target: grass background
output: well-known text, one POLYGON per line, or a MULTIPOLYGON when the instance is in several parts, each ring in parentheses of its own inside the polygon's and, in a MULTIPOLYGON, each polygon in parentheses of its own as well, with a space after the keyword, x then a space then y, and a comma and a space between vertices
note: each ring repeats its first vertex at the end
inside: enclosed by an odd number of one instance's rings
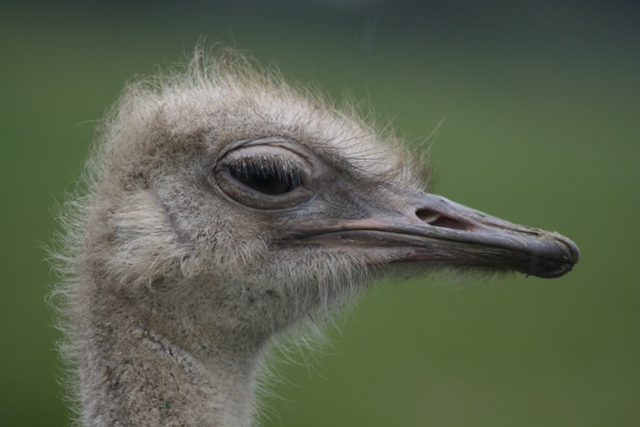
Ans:
POLYGON ((265 64, 275 65, 289 78, 318 85, 338 100, 347 95, 370 104, 410 141, 429 135, 444 117, 432 152, 439 177, 438 194, 512 221, 558 231, 574 239, 582 250, 582 261, 570 275, 553 281, 513 276, 478 286, 441 286, 428 279, 377 285, 342 323, 342 332, 333 334, 334 343, 313 367, 286 364, 279 369, 285 381, 274 390, 280 397, 267 399, 271 410, 262 418, 265 426, 423 426, 640 426, 640 285, 637 275, 640 235, 640 162, 640 12, 636 3, 623 1, 485 2, 333 1, 323 2, 156 2, 146 1, 26 3, 0 6, 0 184, 2 191, 0 262, 0 426, 65 426, 69 419, 56 378, 60 371, 54 344, 57 336, 45 298, 55 280, 40 245, 50 240, 55 224, 49 209, 76 183, 97 122, 128 80, 182 60, 202 36, 241 48, 265 64))

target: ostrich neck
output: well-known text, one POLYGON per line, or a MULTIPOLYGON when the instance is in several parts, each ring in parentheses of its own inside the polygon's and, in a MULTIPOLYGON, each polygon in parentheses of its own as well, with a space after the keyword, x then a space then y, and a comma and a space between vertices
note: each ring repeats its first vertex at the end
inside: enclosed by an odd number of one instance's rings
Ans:
POLYGON ((129 298, 108 287, 96 287, 84 292, 87 297, 79 309, 76 324, 81 386, 80 395, 83 407, 83 423, 88 426, 139 426, 143 425, 244 427, 252 425, 254 379, 261 346, 248 339, 245 334, 238 334, 242 339, 221 332, 210 325, 205 328, 197 323, 198 317, 182 315, 183 311, 170 304, 159 303, 151 292, 140 298, 129 298))

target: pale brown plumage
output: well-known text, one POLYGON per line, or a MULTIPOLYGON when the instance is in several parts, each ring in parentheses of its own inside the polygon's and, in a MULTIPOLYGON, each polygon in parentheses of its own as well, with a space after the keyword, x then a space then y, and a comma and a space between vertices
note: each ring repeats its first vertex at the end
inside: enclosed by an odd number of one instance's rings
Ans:
POLYGON ((88 170, 89 194, 70 200, 63 217, 67 249, 60 255, 67 280, 59 289, 69 339, 64 350, 77 370, 76 391, 81 423, 88 426, 138 425, 248 426, 253 422, 255 377, 262 354, 272 337, 315 312, 327 313, 362 290, 379 276, 408 268, 413 273, 443 266, 500 271, 515 270, 544 277, 556 277, 569 271, 579 258, 576 246, 558 234, 513 225, 425 192, 416 163, 411 161, 401 143, 388 133, 380 134, 353 111, 341 111, 312 93, 294 89, 275 76, 255 71, 242 57, 229 53, 210 60, 197 53, 192 64, 184 72, 131 85, 108 118, 88 170))

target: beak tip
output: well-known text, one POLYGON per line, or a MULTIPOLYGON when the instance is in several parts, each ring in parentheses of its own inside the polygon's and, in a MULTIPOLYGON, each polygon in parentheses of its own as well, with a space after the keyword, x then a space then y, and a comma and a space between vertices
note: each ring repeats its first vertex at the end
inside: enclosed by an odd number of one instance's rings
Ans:
POLYGON ((572 266, 578 263, 580 258, 580 252, 578 247, 573 241, 568 238, 561 235, 557 234, 556 239, 562 244, 565 254, 564 258, 566 262, 572 266))
POLYGON ((557 233, 552 234, 556 244, 555 246, 560 249, 560 253, 554 250, 555 256, 551 257, 558 261, 550 261, 543 264, 532 265, 530 269, 526 273, 542 278, 558 278, 572 271, 573 267, 578 263, 580 256, 580 252, 576 244, 569 239, 557 233))

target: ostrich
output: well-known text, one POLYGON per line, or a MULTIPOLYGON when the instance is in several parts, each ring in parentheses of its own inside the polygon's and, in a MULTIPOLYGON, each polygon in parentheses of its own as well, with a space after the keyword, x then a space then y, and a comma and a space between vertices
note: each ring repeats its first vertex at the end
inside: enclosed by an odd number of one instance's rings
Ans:
POLYGON ((65 279, 58 289, 67 339, 63 347, 74 374, 71 386, 82 426, 250 426, 254 420, 256 376, 271 340, 299 324, 327 316, 365 290, 373 281, 392 273, 406 277, 440 268, 494 272, 514 271, 545 278, 559 277, 570 271, 580 256, 575 244, 559 234, 513 224, 428 193, 421 165, 390 132, 381 133, 359 116, 355 108, 338 109, 316 94, 289 86, 282 79, 233 54, 211 56, 196 54, 191 64, 179 72, 130 85, 108 117, 88 163, 86 195, 71 198, 62 214, 66 249, 58 253, 65 279))

